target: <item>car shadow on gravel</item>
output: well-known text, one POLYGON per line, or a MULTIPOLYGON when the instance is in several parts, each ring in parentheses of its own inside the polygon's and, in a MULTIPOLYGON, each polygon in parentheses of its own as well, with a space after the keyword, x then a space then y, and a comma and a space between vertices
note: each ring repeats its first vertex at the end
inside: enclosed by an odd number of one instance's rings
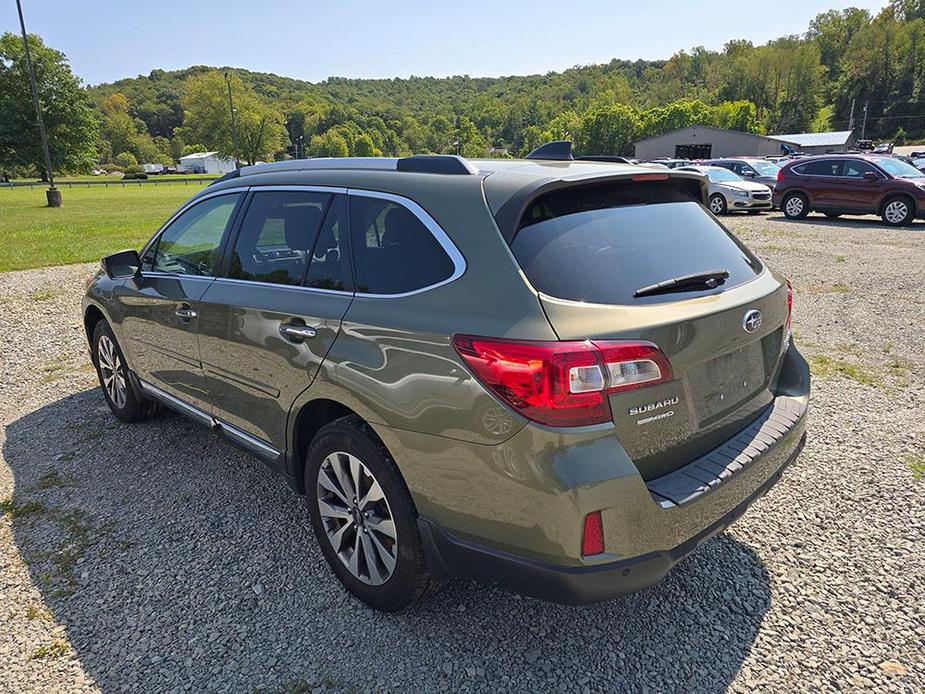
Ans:
POLYGON ((819 215, 812 214, 808 217, 798 220, 792 220, 780 215, 766 217, 769 222, 782 223, 788 226, 796 224, 816 226, 849 227, 860 229, 872 229, 890 231, 900 231, 907 230, 920 231, 925 230, 925 223, 921 220, 914 220, 910 225, 901 227, 892 227, 878 218, 869 217, 865 218, 842 216, 832 219, 819 215))
POLYGON ((654 587, 629 597, 589 606, 568 607, 517 597, 489 586, 457 581, 423 604, 398 615, 377 614, 346 595, 329 572, 307 524, 304 501, 257 460, 210 435, 205 429, 167 412, 139 425, 124 425, 113 419, 96 389, 65 396, 9 424, 2 455, 15 476, 15 492, 9 508, 17 548, 54 621, 63 626, 83 669, 106 691, 309 691, 316 687, 333 690, 490 691, 725 691, 741 668, 770 604, 770 578, 756 552, 726 533, 709 542, 654 587))

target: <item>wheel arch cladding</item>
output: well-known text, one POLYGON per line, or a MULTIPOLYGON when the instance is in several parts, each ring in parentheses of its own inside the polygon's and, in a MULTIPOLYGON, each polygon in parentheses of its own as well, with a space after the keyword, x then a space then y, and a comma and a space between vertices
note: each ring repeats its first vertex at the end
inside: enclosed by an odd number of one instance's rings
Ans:
MULTIPOLYGON (((348 416, 353 416, 368 424, 367 420, 349 407, 333 399, 320 397, 309 401, 301 405, 294 414, 295 420, 292 431, 291 452, 291 474, 300 493, 305 493, 304 482, 304 472, 307 452, 319 430, 325 425, 348 416)), ((383 446, 385 445, 371 427, 369 429, 376 437, 383 446)))
POLYGON ((84 312, 84 327, 88 343, 92 342, 93 335, 96 325, 101 321, 106 320, 106 317, 100 308, 94 304, 89 304, 84 312))

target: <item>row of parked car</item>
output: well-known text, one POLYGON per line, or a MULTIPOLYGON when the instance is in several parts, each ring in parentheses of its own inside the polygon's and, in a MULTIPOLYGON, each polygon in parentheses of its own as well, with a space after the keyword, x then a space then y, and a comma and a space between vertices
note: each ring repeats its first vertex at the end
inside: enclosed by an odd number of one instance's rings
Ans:
POLYGON ((755 157, 729 158, 694 162, 682 159, 663 159, 639 163, 644 165, 694 171, 704 174, 709 178, 711 210, 717 215, 737 211, 755 213, 777 207, 790 219, 802 219, 812 212, 819 212, 832 219, 846 214, 857 215, 878 214, 887 225, 896 226, 909 225, 916 217, 925 218, 925 151, 918 157, 868 153, 834 154, 807 156, 775 162, 755 157))

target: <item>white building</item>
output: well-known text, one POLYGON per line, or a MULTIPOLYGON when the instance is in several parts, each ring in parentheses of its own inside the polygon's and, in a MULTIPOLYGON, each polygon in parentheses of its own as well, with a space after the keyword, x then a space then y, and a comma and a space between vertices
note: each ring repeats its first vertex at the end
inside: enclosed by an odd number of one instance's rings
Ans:
POLYGON ((180 158, 177 169, 178 172, 189 173, 227 173, 235 170, 235 163, 233 159, 220 157, 217 152, 201 152, 188 154, 180 158))

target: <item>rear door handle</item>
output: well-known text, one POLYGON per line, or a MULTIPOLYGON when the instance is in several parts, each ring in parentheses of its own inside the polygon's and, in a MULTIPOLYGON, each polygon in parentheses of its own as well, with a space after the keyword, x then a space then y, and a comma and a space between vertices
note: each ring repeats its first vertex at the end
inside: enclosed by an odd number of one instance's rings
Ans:
POLYGON ((179 304, 175 310, 175 314, 179 319, 184 321, 188 321, 194 318, 198 315, 196 311, 191 308, 188 304, 179 304))
POLYGON ((316 337, 316 329, 309 326, 301 326, 284 324, 280 326, 279 331, 282 337, 293 342, 301 342, 306 339, 310 339, 316 337))

